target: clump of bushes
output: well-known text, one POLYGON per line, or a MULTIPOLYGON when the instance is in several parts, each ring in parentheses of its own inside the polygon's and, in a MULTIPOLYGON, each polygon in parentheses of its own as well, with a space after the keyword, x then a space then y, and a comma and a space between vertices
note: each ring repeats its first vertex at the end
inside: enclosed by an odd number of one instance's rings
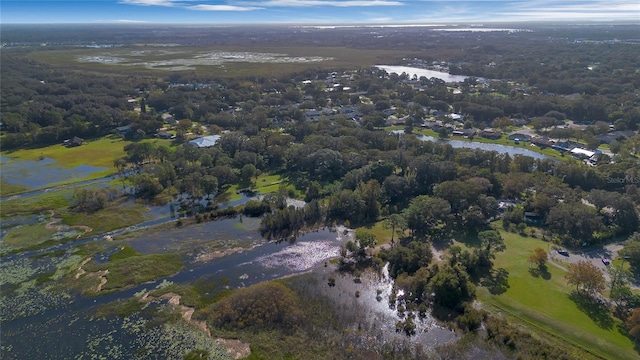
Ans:
POLYGON ((233 329, 251 328, 255 330, 264 329, 275 329, 290 331, 301 325, 304 317, 298 296, 286 286, 277 282, 268 282, 237 290, 233 293, 214 304, 210 319, 213 324, 219 327, 233 329))

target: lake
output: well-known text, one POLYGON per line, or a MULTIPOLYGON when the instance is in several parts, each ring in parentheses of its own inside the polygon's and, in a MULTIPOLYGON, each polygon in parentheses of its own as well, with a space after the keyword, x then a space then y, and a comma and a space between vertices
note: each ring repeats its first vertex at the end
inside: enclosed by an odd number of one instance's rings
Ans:
POLYGON ((406 73, 411 77, 416 76, 419 78, 423 76, 427 78, 437 78, 442 80, 447 83, 460 82, 465 82, 463 81, 470 76, 458 75, 452 75, 445 72, 425 69, 413 67, 404 66, 376 65, 375 67, 379 69, 384 70, 388 73, 395 73, 399 74, 406 73))
MULTIPOLYGON (((531 150, 523 148, 512 146, 499 144, 485 143, 470 141, 450 139, 439 139, 434 137, 422 135, 416 135, 419 140, 426 141, 432 141, 441 144, 448 144, 455 148, 463 148, 478 149, 486 151, 495 151, 499 153, 507 153, 511 156, 518 155, 528 156, 537 159, 554 159, 553 157, 531 150)), ((404 133, 404 130, 394 130, 393 133, 404 133)))

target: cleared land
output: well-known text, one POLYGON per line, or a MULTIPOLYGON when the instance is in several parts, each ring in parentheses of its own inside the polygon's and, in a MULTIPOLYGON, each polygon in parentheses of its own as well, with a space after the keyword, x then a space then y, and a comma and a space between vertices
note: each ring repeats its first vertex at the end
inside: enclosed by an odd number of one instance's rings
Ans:
POLYGON ((504 293, 492 295, 488 289, 483 287, 478 289, 478 296, 481 301, 490 304, 528 324, 543 330, 564 340, 583 348, 596 355, 609 359, 640 359, 633 342, 619 330, 620 322, 607 313, 589 311, 590 309, 581 310, 578 304, 569 298, 572 288, 567 285, 564 276, 566 272, 551 264, 548 264, 548 275, 535 277, 530 273, 527 257, 535 247, 548 248, 548 243, 534 238, 526 238, 519 235, 500 230, 507 246, 506 250, 498 254, 494 264, 495 269, 505 269, 508 273, 508 287, 504 293))

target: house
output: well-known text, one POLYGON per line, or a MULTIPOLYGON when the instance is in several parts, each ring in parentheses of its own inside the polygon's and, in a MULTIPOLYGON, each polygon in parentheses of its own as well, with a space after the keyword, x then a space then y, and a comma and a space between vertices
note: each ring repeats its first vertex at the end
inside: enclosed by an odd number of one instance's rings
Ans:
POLYGON ((163 139, 175 139, 176 137, 176 135, 174 135, 164 130, 160 130, 154 135, 157 137, 163 139))
POLYGON ((206 148, 211 147, 217 144, 218 141, 220 140, 221 136, 217 135, 209 135, 211 136, 206 136, 199 138, 194 139, 189 141, 188 145, 195 147, 202 148, 206 148))
POLYGON ((527 124, 528 123, 525 119, 519 118, 510 118, 511 121, 514 126, 523 126, 527 124))
POLYGON ((177 122, 177 121, 172 115, 168 113, 165 113, 161 115, 161 119, 162 118, 164 123, 171 124, 176 124, 177 122))
POLYGON ((615 131, 607 133, 602 135, 596 136, 596 138, 600 143, 609 144, 610 144, 615 141, 618 141, 627 139, 635 135, 634 131, 629 130, 627 131, 615 131))
POLYGON ((569 151, 575 158, 582 159, 588 159, 593 157, 596 153, 579 147, 576 147, 569 151))
POLYGON ((511 140, 525 141, 530 141, 532 137, 530 135, 519 133, 515 133, 510 135, 509 134, 508 139, 511 140))
POLYGON ((492 130, 484 130, 479 133, 479 135, 482 137, 497 140, 495 139, 500 139, 501 135, 502 135, 500 132, 492 130))
POLYGON ((70 147, 74 147, 82 145, 84 142, 84 140, 76 136, 74 136, 74 137, 70 139, 64 140, 64 145, 70 147))
POLYGON ((539 213, 535 212, 525 212, 524 215, 524 222, 534 224, 541 224, 542 222, 542 217, 539 213))
POLYGON ((476 135, 477 131, 474 129, 456 129, 452 131, 452 135, 457 136, 472 137, 476 135))
POLYGON ((126 135, 130 132, 132 131, 132 124, 127 125, 118 127, 115 129, 116 133, 120 134, 121 135, 126 135))
POLYGON ((554 145, 553 144, 548 138, 544 137, 535 137, 531 139, 531 143, 542 148, 548 147, 552 147, 554 145))

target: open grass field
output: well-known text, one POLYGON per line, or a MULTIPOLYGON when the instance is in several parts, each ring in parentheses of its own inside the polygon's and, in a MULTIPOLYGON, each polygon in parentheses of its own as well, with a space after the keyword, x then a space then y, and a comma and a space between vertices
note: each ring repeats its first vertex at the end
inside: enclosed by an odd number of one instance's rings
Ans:
POLYGON ((232 201, 236 201, 241 199, 242 195, 237 193, 238 190, 250 187, 253 191, 262 194, 267 194, 277 192, 279 188, 283 183, 283 181, 279 175, 261 174, 253 183, 253 185, 247 184, 235 184, 230 186, 221 197, 225 202, 232 201))
POLYGON ((533 276, 529 271, 527 257, 536 246, 548 250, 548 243, 534 238, 527 238, 499 229, 507 247, 505 251, 497 255, 494 265, 495 269, 505 269, 508 273, 508 287, 504 293, 494 295, 486 288, 478 288, 478 298, 484 303, 492 305, 525 323, 533 326, 606 359, 640 359, 640 355, 634 348, 634 343, 619 330, 620 323, 607 313, 591 313, 591 316, 581 309, 569 296, 572 290, 564 279, 565 271, 548 263, 548 273, 544 276, 533 276))
POLYGON ((83 145, 76 147, 66 147, 61 144, 40 148, 24 149, 3 153, 3 155, 19 160, 37 160, 41 158, 51 158, 55 160, 62 166, 69 167, 73 167, 81 165, 89 165, 109 168, 108 173, 116 172, 113 163, 114 160, 125 155, 124 146, 130 143, 116 136, 107 136, 97 140, 87 141, 83 145))
POLYGON ((266 46, 258 44, 254 46, 214 46, 198 47, 184 46, 160 47, 147 45, 131 46, 124 48, 94 49, 89 48, 43 51, 34 51, 28 55, 36 60, 63 68, 92 72, 108 72, 115 75, 136 73, 150 75, 156 73, 179 71, 195 72, 200 75, 214 75, 219 77, 268 76, 279 76, 301 71, 310 68, 325 68, 329 69, 367 67, 377 64, 389 63, 403 57, 395 51, 355 49, 343 47, 327 47, 299 46, 295 47, 281 46, 266 46), (233 56, 229 56, 220 63, 218 53, 242 53, 245 60, 234 59, 230 61, 233 56), (275 60, 269 58, 255 60, 254 54, 278 54, 275 60), (294 60, 282 60, 286 57, 294 60), (111 63, 108 59, 117 59, 111 63))

